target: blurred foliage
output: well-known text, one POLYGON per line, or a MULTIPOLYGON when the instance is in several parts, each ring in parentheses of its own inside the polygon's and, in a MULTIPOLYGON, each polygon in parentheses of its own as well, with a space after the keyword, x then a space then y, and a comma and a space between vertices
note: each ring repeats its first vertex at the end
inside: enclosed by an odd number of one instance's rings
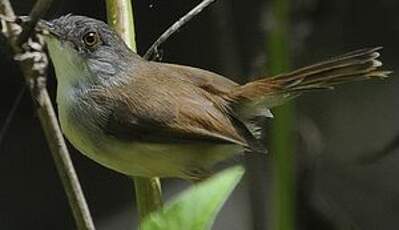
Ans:
POLYGON ((174 199, 165 205, 165 207, 145 218, 140 229, 142 230, 199 230, 210 229, 214 221, 216 216, 220 209, 240 180, 244 173, 244 168, 237 166, 225 170, 219 173, 207 180, 201 183, 192 186, 188 189, 180 194, 174 199))

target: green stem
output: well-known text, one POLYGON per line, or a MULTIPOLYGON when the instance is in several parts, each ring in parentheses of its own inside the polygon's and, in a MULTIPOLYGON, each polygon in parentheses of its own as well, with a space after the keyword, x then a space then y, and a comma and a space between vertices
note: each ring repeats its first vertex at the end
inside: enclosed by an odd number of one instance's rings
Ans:
MULTIPOLYGON (((271 149, 275 159, 274 176, 275 188, 273 196, 274 204, 273 229, 282 230, 289 230, 294 229, 294 224, 295 220, 294 216, 295 208, 294 199, 295 195, 294 184, 294 170, 295 166, 294 157, 294 140, 293 136, 294 116, 294 103, 289 103, 274 110, 275 116, 272 128, 272 144, 271 149)), ((289 10, 289 0, 273 0, 272 4, 273 24, 274 26, 269 33, 267 48, 269 55, 269 69, 272 75, 287 71, 289 68, 289 10)))
POLYGON ((133 51, 137 52, 135 36, 134 18, 133 14, 133 10, 132 6, 131 1, 127 0, 106 0, 107 16, 109 26, 110 25, 115 29, 126 43, 133 51))
MULTIPOLYGON (((129 0, 106 0, 108 22, 120 35, 131 49, 136 52, 136 47, 134 25, 134 19, 131 1, 129 0)), ((135 177, 134 180, 137 204, 139 216, 139 222, 141 222, 145 216, 154 211, 162 206, 162 200, 161 187, 160 182, 158 178, 149 178, 135 177)))
POLYGON ((136 201, 138 209, 139 217, 140 223, 146 215, 162 207, 162 198, 160 180, 157 178, 153 178, 135 177, 134 180, 136 196, 136 201))

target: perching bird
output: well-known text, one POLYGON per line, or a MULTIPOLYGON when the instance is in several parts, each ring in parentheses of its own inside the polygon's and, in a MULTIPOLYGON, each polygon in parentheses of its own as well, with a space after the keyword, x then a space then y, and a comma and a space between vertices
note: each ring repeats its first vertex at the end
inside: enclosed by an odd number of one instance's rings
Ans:
POLYGON ((158 177, 177 177, 190 180, 200 179, 206 176, 209 169, 217 163, 243 152, 265 152, 265 148, 259 140, 257 134, 260 128, 251 122, 257 117, 271 116, 269 109, 305 92, 317 89, 330 89, 334 86, 346 82, 377 78, 386 78, 390 72, 379 69, 383 63, 377 60, 380 48, 362 49, 287 73, 265 78, 240 85, 218 74, 197 68, 180 65, 154 62, 145 60, 128 48, 118 34, 102 21, 82 16, 67 15, 43 24, 49 32, 47 36, 48 48, 55 70, 58 82, 57 99, 60 123, 65 136, 79 151, 101 164, 114 170, 131 176, 158 177))

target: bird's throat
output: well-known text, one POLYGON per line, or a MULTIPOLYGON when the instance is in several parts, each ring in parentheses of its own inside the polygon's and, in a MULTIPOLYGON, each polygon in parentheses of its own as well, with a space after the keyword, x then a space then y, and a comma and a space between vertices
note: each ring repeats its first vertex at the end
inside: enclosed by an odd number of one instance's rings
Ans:
POLYGON ((49 53, 55 69, 58 84, 63 84, 72 85, 78 81, 82 81, 90 74, 84 59, 80 57, 77 51, 67 42, 62 42, 57 39, 52 37, 48 37, 47 42, 49 53))

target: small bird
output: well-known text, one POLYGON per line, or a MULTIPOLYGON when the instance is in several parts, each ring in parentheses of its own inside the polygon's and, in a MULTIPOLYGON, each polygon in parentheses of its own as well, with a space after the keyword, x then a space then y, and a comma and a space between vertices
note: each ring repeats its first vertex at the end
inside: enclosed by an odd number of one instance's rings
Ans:
POLYGON ((381 70, 382 63, 377 60, 380 48, 368 48, 355 51, 300 69, 240 85, 221 75, 205 70, 187 66, 149 61, 142 58, 130 49, 112 28, 101 21, 83 16, 67 15, 44 23, 47 31, 46 39, 49 53, 55 69, 58 84, 57 93, 57 103, 61 127, 68 140, 82 153, 97 162, 109 168, 131 176, 154 177, 175 177, 190 180, 197 180, 207 177, 212 166, 242 152, 266 152, 265 148, 258 138, 259 128, 254 121, 258 117, 272 117, 269 109, 305 92, 322 89, 331 89, 336 85, 347 82, 377 78, 386 78, 390 72, 381 70))

